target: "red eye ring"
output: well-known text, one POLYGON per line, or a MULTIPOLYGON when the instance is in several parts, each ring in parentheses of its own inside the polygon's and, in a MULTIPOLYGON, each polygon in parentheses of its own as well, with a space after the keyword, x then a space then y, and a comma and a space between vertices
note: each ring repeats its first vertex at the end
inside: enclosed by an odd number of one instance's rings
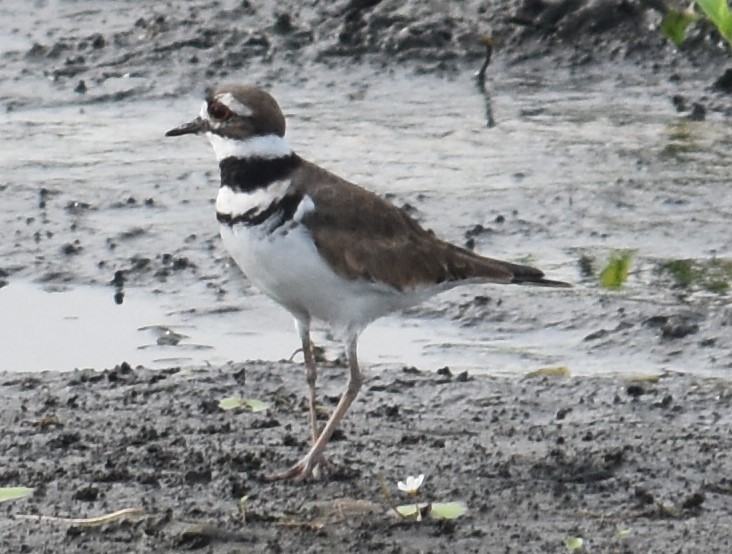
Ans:
POLYGON ((227 106, 220 102, 214 101, 209 105, 208 110, 209 115, 216 120, 223 121, 231 117, 233 113, 227 106))

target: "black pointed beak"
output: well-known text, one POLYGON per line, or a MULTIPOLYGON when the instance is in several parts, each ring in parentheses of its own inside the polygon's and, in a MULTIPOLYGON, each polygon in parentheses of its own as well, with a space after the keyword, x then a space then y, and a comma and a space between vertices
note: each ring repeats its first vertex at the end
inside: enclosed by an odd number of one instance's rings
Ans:
POLYGON ((169 137, 174 136, 179 136, 187 134, 200 134, 210 130, 208 122, 200 117, 195 118, 197 119, 166 132, 165 136, 169 137))

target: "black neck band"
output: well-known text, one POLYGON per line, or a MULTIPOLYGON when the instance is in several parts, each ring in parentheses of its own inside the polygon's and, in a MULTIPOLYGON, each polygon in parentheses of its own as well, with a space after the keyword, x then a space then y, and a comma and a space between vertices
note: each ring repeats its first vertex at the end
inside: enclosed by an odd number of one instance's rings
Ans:
POLYGON ((259 158, 244 158, 228 157, 219 162, 221 181, 221 186, 227 186, 236 191, 250 191, 267 186, 273 182, 284 179, 290 174, 302 160, 292 152, 290 155, 271 159, 259 158))

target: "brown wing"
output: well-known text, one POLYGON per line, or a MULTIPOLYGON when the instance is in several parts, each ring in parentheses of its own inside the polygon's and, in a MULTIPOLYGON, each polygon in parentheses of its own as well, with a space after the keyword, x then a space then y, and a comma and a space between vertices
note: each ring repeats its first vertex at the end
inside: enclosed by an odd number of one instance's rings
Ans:
POLYGON ((497 283, 530 283, 557 286, 555 282, 544 280, 542 272, 537 269, 486 258, 436 238, 432 233, 425 230, 405 212, 374 194, 340 178, 307 162, 303 162, 292 176, 293 184, 299 192, 310 195, 317 208, 305 216, 303 222, 309 229, 320 253, 339 275, 352 279, 359 278, 386 283, 400 290, 407 290, 448 282, 476 279, 497 283))

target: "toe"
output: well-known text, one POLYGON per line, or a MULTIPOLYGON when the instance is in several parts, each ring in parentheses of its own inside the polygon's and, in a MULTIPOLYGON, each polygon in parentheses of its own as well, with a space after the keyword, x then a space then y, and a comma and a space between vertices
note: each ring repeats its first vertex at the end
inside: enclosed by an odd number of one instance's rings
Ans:
POLYGON ((302 481, 311 477, 317 479, 322 472, 320 468, 323 457, 315 457, 308 455, 301 460, 289 469, 283 472, 274 474, 267 475, 263 478, 267 481, 274 481, 287 480, 302 481))

